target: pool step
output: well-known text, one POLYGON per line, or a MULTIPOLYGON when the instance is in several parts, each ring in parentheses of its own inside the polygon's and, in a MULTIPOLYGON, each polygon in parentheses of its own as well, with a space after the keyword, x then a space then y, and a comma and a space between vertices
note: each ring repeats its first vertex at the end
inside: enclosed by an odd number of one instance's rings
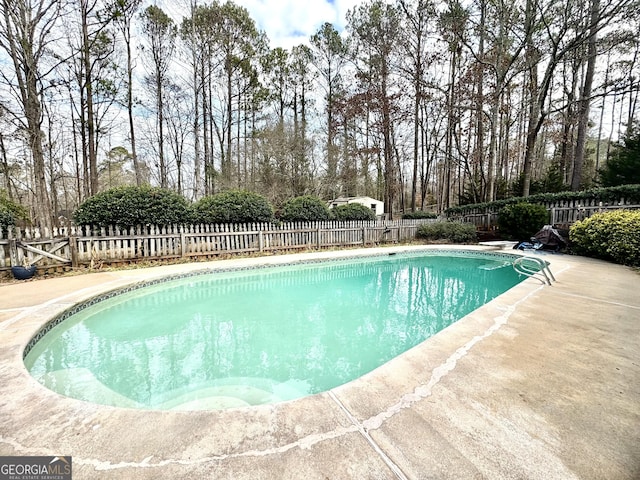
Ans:
POLYGON ((267 404, 299 398, 309 394, 310 386, 306 381, 292 380, 281 382, 267 378, 251 377, 233 377, 204 382, 199 385, 185 387, 172 391, 163 393, 160 398, 153 399, 154 408, 170 410, 194 410, 234 408, 243 406, 267 404))
POLYGON ((46 373, 37 379, 42 384, 50 389, 66 396, 99 404, 106 405, 129 408, 145 408, 143 405, 109 388, 97 378, 89 369, 83 368, 71 368, 58 370, 46 373))
POLYGON ((220 379, 202 383, 196 386, 184 387, 164 393, 151 400, 152 407, 133 400, 111 389, 99 380, 88 368, 72 368, 58 370, 46 373, 37 379, 43 385, 66 396, 99 404, 125 408, 173 410, 205 410, 224 409, 273 403, 299 398, 310 393, 309 382, 298 380, 290 380, 283 382, 265 378, 244 377, 220 379))
POLYGON ((213 386, 190 391, 183 393, 160 404, 156 404, 155 408, 170 410, 193 410, 222 409, 239 407, 269 403, 280 401, 273 393, 261 389, 246 385, 226 385, 222 386, 213 386))
POLYGON ((510 266, 513 264, 510 262, 505 262, 507 261, 499 263, 493 262, 488 264, 482 265, 478 267, 480 269, 490 271, 510 266))

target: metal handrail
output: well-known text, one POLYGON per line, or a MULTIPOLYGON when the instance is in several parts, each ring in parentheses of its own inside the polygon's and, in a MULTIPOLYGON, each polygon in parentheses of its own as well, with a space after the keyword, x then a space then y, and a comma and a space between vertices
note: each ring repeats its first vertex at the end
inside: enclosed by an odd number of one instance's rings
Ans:
POLYGON ((539 258, 530 256, 521 256, 513 262, 513 267, 516 272, 535 278, 543 283, 545 283, 550 286, 552 281, 556 282, 556 280, 549 267, 548 263, 539 258), (531 265, 526 265, 525 262, 530 260, 537 265, 538 269, 534 269, 531 265))

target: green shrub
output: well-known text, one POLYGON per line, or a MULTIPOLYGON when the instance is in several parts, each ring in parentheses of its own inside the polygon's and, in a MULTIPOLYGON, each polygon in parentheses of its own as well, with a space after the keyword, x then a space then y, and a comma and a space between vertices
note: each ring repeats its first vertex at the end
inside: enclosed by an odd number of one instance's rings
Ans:
POLYGON ((316 197, 307 195, 294 198, 289 200, 283 205, 280 217, 282 220, 291 222, 298 221, 320 221, 329 220, 331 216, 330 210, 324 202, 316 197))
POLYGON ((188 223, 192 222, 192 212, 190 204, 185 198, 170 190, 147 186, 138 187, 134 186, 127 186, 113 188, 95 195, 83 202, 73 214, 74 220, 78 225, 91 225, 100 227, 117 226, 126 228, 146 224, 165 226, 175 224, 188 223))
POLYGON ((501 235, 519 241, 528 240, 534 235, 548 222, 549 214, 544 206, 536 204, 523 203, 519 203, 514 205, 508 205, 502 208, 499 213, 498 224, 501 235))
POLYGON ((454 243, 472 243, 477 241, 477 235, 475 225, 467 223, 442 221, 440 222, 427 223, 419 226, 417 230, 417 237, 434 241, 445 240, 454 243))
POLYGON ((338 205, 331 210, 332 217, 336 220, 345 221, 358 221, 375 220, 376 216, 374 211, 370 208, 362 204, 356 203, 349 203, 351 204, 338 205))
POLYGON ((239 223, 262 222, 272 222, 274 214, 273 208, 265 197, 257 193, 241 190, 233 190, 202 198, 194 206, 196 220, 203 223, 239 223))
POLYGON ((9 226, 15 225, 18 220, 28 220, 28 210, 10 199, 4 190, 0 190, 0 230, 4 230, 9 226))
POLYGON ((0 204, 0 236, 2 231, 4 231, 7 227, 15 224, 15 220, 13 215, 8 210, 4 208, 0 204))
POLYGON ((404 213, 402 218, 405 219, 434 219, 438 217, 438 214, 433 212, 417 211, 413 212, 408 212, 404 213))
POLYGON ((571 226, 569 233, 572 251, 578 254, 607 260, 626 265, 640 266, 640 211, 619 210, 610 212, 596 214, 582 221, 577 222, 571 226))

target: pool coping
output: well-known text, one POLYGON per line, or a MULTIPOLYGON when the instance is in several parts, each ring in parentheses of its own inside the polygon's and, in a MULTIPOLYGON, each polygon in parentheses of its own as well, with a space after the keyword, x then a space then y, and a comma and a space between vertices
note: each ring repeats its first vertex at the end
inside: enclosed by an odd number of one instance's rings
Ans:
MULTIPOLYGON (((411 478, 412 464, 407 452, 413 448, 390 440, 392 427, 409 415, 421 415, 420 410, 446 393, 449 382, 463 371, 479 352, 491 356, 485 346, 511 333, 513 319, 551 290, 533 278, 527 280, 415 347, 361 378, 327 392, 283 403, 222 411, 188 412, 150 411, 102 406, 64 397, 46 389, 31 377, 22 363, 22 353, 28 341, 45 323, 74 305, 114 289, 180 272, 192 272, 209 268, 225 268, 231 265, 254 266, 275 265, 307 258, 322 259, 433 249, 490 251, 485 248, 464 246, 414 246, 340 251, 228 260, 198 264, 185 264, 109 273, 99 282, 34 305, 15 309, 16 313, 0 324, 1 353, 0 380, 3 395, 0 434, 0 453, 22 455, 71 454, 74 458, 74 478, 156 478, 161 475, 195 478, 214 472, 221 477, 238 478, 299 478, 298 474, 314 478, 411 478)), ((545 256, 561 283, 563 273, 576 268, 576 258, 545 256)), ((557 455, 544 467, 555 466, 559 475, 544 478, 572 478, 564 460, 557 455)), ((467 458, 455 464, 457 468, 472 468, 485 474, 490 471, 467 458)), ((637 305, 620 302, 637 314, 637 305)), ((529 473, 541 471, 542 466, 529 466, 529 473)), ((443 459, 432 458, 435 465, 443 459)), ((21 288, 35 288, 32 283, 21 288)))

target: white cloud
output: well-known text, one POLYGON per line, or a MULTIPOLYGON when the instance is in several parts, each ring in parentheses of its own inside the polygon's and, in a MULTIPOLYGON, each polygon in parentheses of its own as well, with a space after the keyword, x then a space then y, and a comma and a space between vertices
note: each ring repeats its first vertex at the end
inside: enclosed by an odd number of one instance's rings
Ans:
MULTIPOLYGON (((245 7, 259 29, 265 31, 269 39, 271 48, 280 47, 289 49, 302 43, 308 44, 310 36, 316 33, 325 22, 331 23, 340 33, 345 28, 347 11, 368 0, 232 0, 235 4, 245 7)), ((190 0, 153 0, 153 3, 161 7, 179 24, 182 18, 189 10, 190 0)), ((210 4, 209 0, 198 0, 199 5, 210 4)), ((145 5, 151 3, 152 0, 145 0, 145 5)), ((223 3, 227 0, 219 0, 223 3)))
POLYGON ((332 23, 339 31, 344 27, 346 12, 355 5, 361 3, 361 0, 311 0, 307 2, 296 0, 235 0, 235 3, 245 7, 260 29, 265 31, 271 42, 271 47, 278 47, 289 48, 302 43, 308 43, 309 37, 318 31, 322 24, 326 22, 332 23))

